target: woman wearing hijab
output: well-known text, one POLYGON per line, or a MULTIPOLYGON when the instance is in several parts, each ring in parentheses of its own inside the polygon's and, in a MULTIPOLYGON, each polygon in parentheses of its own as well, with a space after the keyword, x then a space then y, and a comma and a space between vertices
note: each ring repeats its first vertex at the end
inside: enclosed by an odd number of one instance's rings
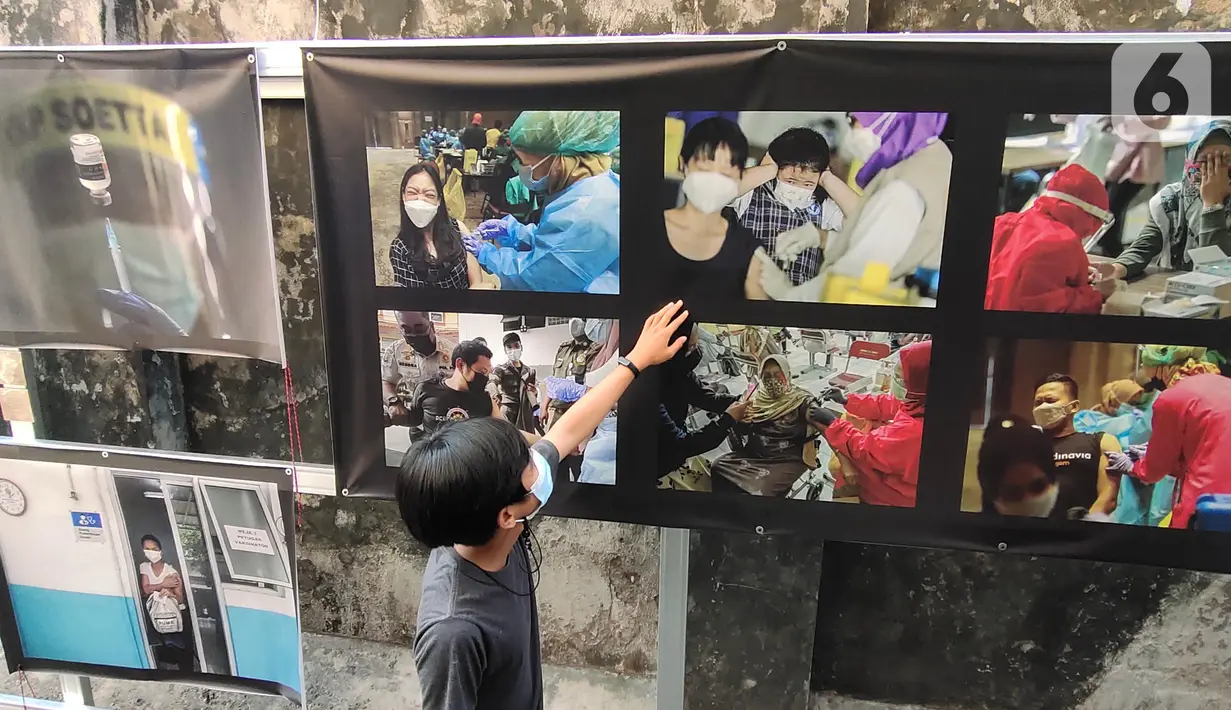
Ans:
POLYGON ((1164 186, 1149 202, 1149 219, 1138 236, 1112 263, 1095 267, 1103 277, 1130 278, 1140 275, 1155 259, 1161 269, 1169 271, 1191 271, 1194 265, 1188 252, 1197 247, 1216 246, 1231 254, 1231 224, 1229 220, 1231 200, 1231 120, 1219 119, 1211 122, 1188 146, 1184 179, 1164 186))
POLYGON ((619 294, 619 176, 611 171, 611 153, 619 144, 619 112, 598 111, 523 111, 510 128, 510 140, 521 164, 518 177, 529 191, 541 197, 544 205, 538 224, 522 224, 511 216, 484 222, 474 232, 483 240, 475 254, 483 268, 500 279, 504 289, 619 294))
POLYGON ((721 456, 710 465, 714 492, 737 492, 770 497, 785 497, 797 479, 810 468, 804 458, 804 448, 821 427, 813 421, 822 405, 812 394, 792 383, 790 369, 785 357, 770 354, 760 365, 760 382, 752 396, 741 424, 735 426, 733 452, 721 456))
POLYGON ((915 505, 930 363, 932 340, 924 340, 901 348, 889 395, 843 395, 837 392, 828 393, 825 397, 843 404, 848 414, 869 421, 888 421, 886 425, 864 433, 849 422, 836 419, 836 414, 827 409, 823 411, 825 421, 824 436, 834 452, 847 458, 857 469, 861 503, 911 508, 915 505))
POLYGON ((448 289, 493 288, 494 284, 485 279, 477 260, 464 249, 460 223, 450 217, 442 199, 443 186, 435 165, 429 162, 422 162, 411 166, 403 175, 399 188, 400 214, 400 229, 390 248, 390 260, 396 284, 405 287, 430 287, 448 289))

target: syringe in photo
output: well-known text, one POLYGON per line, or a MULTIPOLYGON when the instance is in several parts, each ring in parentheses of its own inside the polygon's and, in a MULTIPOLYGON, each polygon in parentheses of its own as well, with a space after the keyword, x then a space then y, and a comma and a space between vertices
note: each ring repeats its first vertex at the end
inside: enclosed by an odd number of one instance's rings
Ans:
MULTIPOLYGON (((617 320, 461 313, 381 311, 377 316, 381 343, 381 379, 387 466, 398 466, 411 444, 453 421, 492 415, 512 422, 531 442, 547 432, 580 397, 616 366, 620 341, 617 320)), ((574 482, 607 484, 615 483, 616 415, 614 408, 588 439, 561 461, 560 471, 574 482)))
MULTIPOLYGON (((97 292, 98 299, 103 308, 101 317, 106 328, 124 328, 125 324, 115 322, 114 316, 121 316, 131 328, 151 330, 155 332, 187 336, 183 328, 162 308, 133 292, 119 240, 109 216, 104 218, 105 235, 120 289, 99 288, 97 292)), ((99 138, 92 134, 73 134, 69 140, 80 184, 87 189, 94 204, 103 211, 114 203, 109 189, 112 181, 103 146, 99 138)))
POLYGON ((661 488, 822 501, 855 502, 902 507, 914 507, 926 405, 931 346, 930 335, 805 329, 788 327, 704 323, 686 326, 688 346, 662 367, 657 470, 661 488))

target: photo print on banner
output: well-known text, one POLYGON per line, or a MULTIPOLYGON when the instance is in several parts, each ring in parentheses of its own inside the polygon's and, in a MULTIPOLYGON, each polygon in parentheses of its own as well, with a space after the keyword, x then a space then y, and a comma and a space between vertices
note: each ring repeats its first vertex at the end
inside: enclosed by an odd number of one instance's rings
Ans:
POLYGON ((991 386, 972 413, 961 510, 996 515, 1044 518, 1055 521, 1082 520, 1144 526, 1231 531, 1231 479, 1224 462, 1231 449, 1231 373, 1221 350, 1199 346, 1005 339, 988 341, 988 377, 979 374, 980 386, 991 386))
POLYGON ((262 481, 180 475, 137 470, 5 459, 0 489, 0 556, 9 598, 21 648, 4 648, 10 663, 37 670, 42 662, 77 665, 92 675, 228 686, 244 690, 279 694, 301 703, 302 687, 300 637, 293 554, 292 494, 262 481))
MULTIPOLYGON (((485 314, 381 311, 377 317, 381 343, 381 383, 384 412, 386 465, 398 467, 411 443, 451 421, 488 416, 502 417, 532 436, 545 434, 571 405, 615 367, 619 352, 619 329, 616 320, 485 314)), ((564 453, 559 469, 570 481, 613 485, 616 480, 616 413, 614 409, 577 451, 564 453)))
POLYGON ((899 507, 915 507, 932 343, 929 335, 846 331, 787 327, 700 323, 685 325, 689 345, 662 367, 658 445, 659 487, 801 500, 861 503, 899 507))
POLYGON ((992 310, 1212 319, 1231 317, 1231 153, 1231 118, 1204 116, 1148 116, 1141 120, 1105 115, 1017 115, 1011 120, 1005 145, 1000 212, 995 224, 985 307, 992 310))
POLYGON ((249 49, 179 50, 175 68, 156 69, 140 53, 112 52, 58 63, 54 54, 13 53, 0 58, 0 210, 5 226, 0 233, 0 345, 28 347, 113 347, 213 353, 283 362, 280 304, 277 293, 259 107, 249 49))
POLYGON ((415 288, 478 289, 607 294, 619 294, 620 191, 619 178, 620 115, 610 111, 464 111, 450 110, 386 112, 369 118, 367 154, 377 285, 415 288))
POLYGON ((875 305, 935 306, 952 162, 946 139, 947 113, 679 111, 666 116, 664 159, 664 223, 669 248, 663 282, 680 285, 684 296, 875 305))

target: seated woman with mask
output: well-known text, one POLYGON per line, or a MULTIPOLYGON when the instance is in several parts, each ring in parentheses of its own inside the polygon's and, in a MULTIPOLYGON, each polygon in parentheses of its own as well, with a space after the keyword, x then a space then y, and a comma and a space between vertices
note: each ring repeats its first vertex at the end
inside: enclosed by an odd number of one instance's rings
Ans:
POLYGON ((809 468, 804 457, 806 444, 817 435, 822 427, 816 423, 816 411, 823 407, 812 394, 791 383, 790 369, 784 356, 771 355, 762 362, 760 370, 760 383, 752 397, 741 424, 735 426, 733 452, 718 457, 710 466, 714 492, 732 492, 771 497, 785 497, 793 485, 809 468))
POLYGON ((1056 479, 1052 444, 1047 435, 1020 417, 1012 415, 993 416, 986 429, 977 460, 977 475, 982 494, 982 512, 1010 516, 1047 518, 1052 516, 1059 493, 1059 487, 1056 479))
POLYGON ((411 166, 403 175, 399 190, 401 220, 398 233, 390 247, 390 261, 396 284, 405 287, 430 287, 446 289, 497 288, 496 282, 484 275, 476 259, 467 253, 463 245, 461 224, 450 216, 442 198, 444 190, 437 168, 433 163, 423 162, 411 166))

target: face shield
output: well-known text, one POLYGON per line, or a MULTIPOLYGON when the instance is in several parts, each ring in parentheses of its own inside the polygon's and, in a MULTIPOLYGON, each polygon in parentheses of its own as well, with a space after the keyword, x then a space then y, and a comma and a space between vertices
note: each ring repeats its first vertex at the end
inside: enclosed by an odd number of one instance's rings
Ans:
POLYGON ((1102 222, 1101 226, 1093 233, 1083 240, 1083 248, 1087 252, 1097 244, 1101 238, 1114 224, 1114 215, 1110 212, 1066 193, 1048 189, 1040 193, 1039 197, 1050 197, 1073 205, 1102 222))

